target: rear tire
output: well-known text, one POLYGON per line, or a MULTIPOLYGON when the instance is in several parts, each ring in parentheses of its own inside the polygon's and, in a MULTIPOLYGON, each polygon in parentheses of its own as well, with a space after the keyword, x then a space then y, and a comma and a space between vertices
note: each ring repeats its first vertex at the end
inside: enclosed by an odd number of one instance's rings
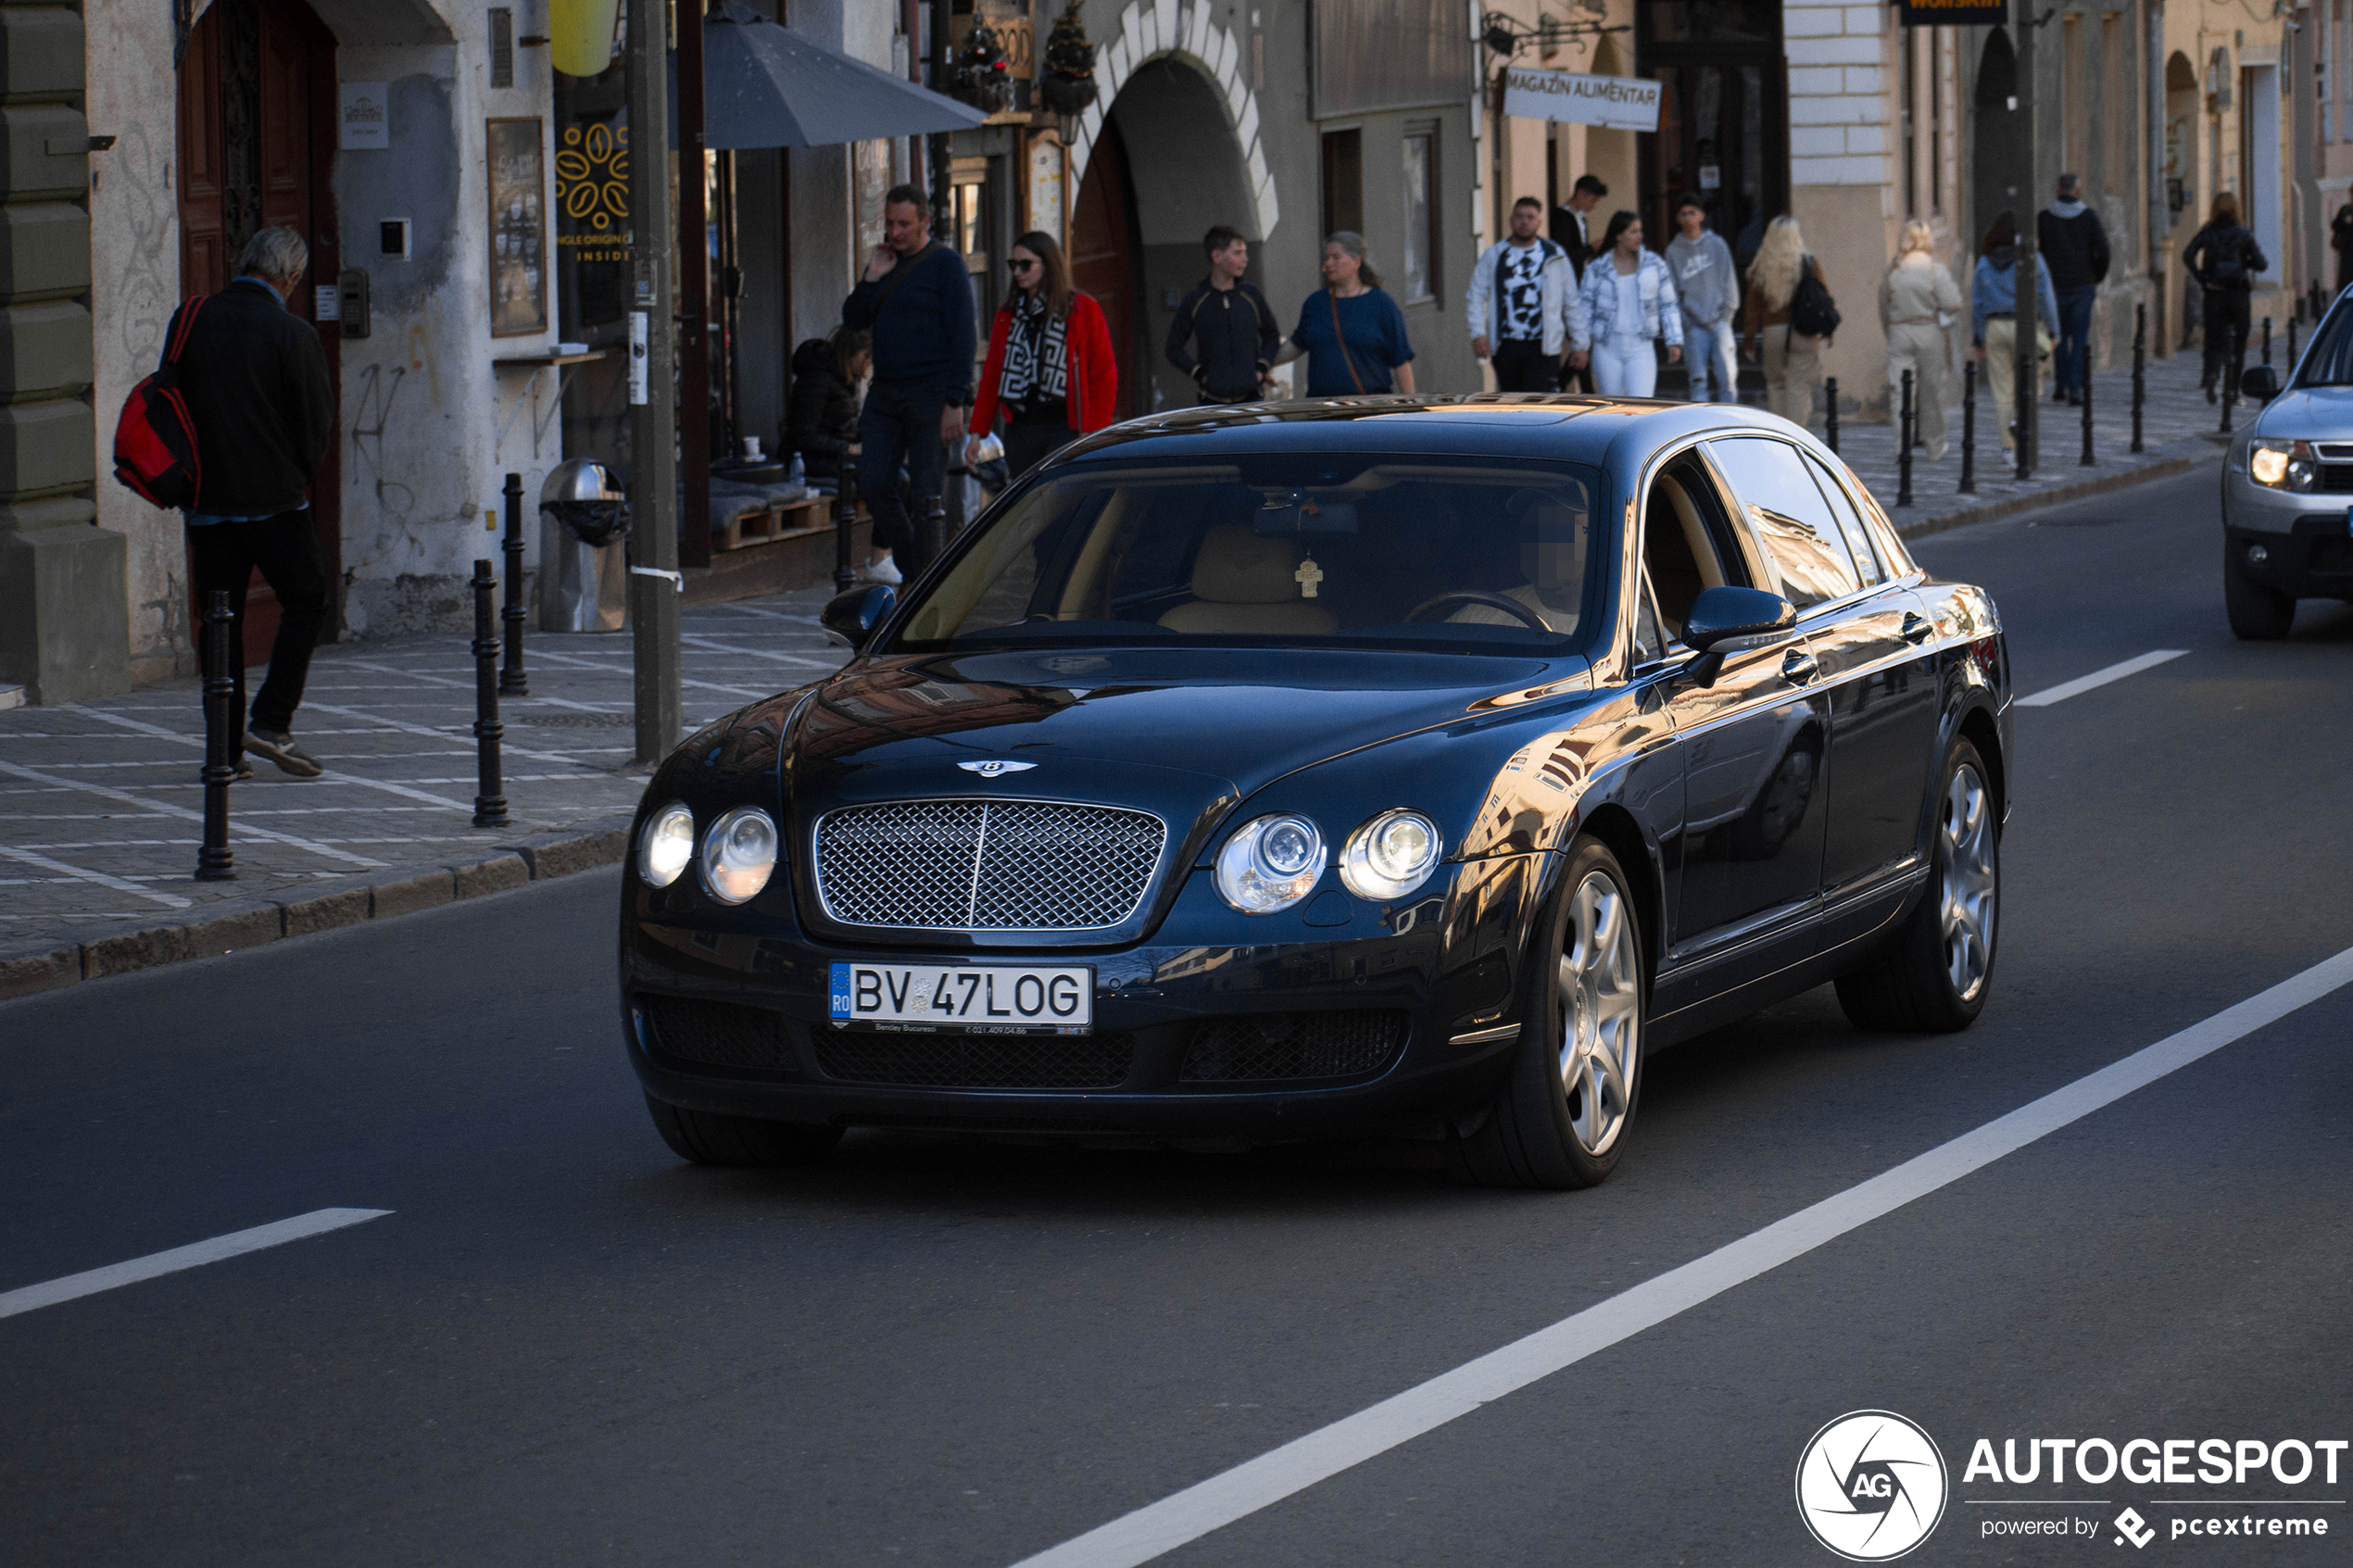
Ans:
POLYGON ((1640 1090, 1646 1000, 1640 921, 1626 875, 1608 848, 1594 838, 1579 838, 1572 847, 1559 889, 1540 921, 1526 979, 1521 1032, 1504 1085, 1475 1127, 1453 1136, 1454 1163, 1460 1174, 1485 1186, 1564 1190, 1596 1185, 1613 1171, 1628 1143, 1640 1090))
POLYGON ((647 1107, 655 1126, 669 1148, 681 1158, 696 1164, 744 1167, 781 1167, 809 1164, 823 1159, 842 1139, 844 1130, 694 1110, 668 1104, 647 1096, 647 1107))
POLYGON ((1857 1029, 1899 1033, 1951 1033, 1969 1027, 1982 1011, 1990 991, 1998 938, 1999 892, 1999 824, 1984 763, 1972 742, 1956 738, 1941 775, 1931 875, 1894 942, 1866 964, 1836 979, 1840 1006, 1857 1029))
POLYGON ((2296 602, 2293 597, 2249 580, 2235 558, 2232 546, 2226 540, 2223 582, 2226 614, 2232 631, 2240 640, 2276 640, 2287 635, 2295 617, 2296 602))

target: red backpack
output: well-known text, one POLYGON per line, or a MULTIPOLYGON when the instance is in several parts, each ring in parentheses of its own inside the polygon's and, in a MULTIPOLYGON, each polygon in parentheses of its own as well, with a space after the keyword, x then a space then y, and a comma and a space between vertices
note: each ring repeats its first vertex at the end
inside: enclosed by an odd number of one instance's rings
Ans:
POLYGON ((205 298, 201 296, 188 302, 172 321, 166 358, 159 369, 137 383, 126 399, 119 418, 114 445, 115 475, 120 483, 157 508, 186 508, 195 505, 201 484, 201 463, 194 426, 177 382, 176 367, 205 298))

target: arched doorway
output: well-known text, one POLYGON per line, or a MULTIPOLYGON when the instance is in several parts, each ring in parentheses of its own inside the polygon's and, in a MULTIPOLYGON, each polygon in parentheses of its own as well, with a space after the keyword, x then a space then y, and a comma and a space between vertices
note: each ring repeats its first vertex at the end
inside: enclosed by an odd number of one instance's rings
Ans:
POLYGON ((1074 286, 1095 298, 1103 310, 1117 358, 1119 388, 1116 413, 1121 419, 1132 416, 1150 405, 1142 394, 1140 369, 1143 364, 1140 245, 1125 145, 1116 122, 1108 122, 1095 143, 1072 216, 1070 257, 1074 286))
MULTIPOLYGON (((2178 50, 2169 57, 2165 69, 2165 192, 2175 252, 2186 245, 2188 232, 2196 231, 2204 211, 2207 194, 2199 182, 2200 107, 2196 67, 2178 50)), ((2200 304, 2195 281, 2181 272, 2181 298, 2174 307, 2180 326, 2174 336, 2183 345, 2188 343, 2200 304)))
POLYGON ((2026 155, 2020 116, 2014 107, 2018 79, 2015 54, 2006 29, 1996 27, 1990 31, 1980 58, 1973 99, 1974 111, 1971 147, 1971 232, 1963 236, 1966 255, 1975 256, 1984 232, 2003 211, 2011 211, 2022 222, 2031 194, 2020 190, 2021 166, 2026 155))
MULTIPOLYGON (((306 320, 316 321, 316 286, 333 286, 340 267, 332 185, 337 91, 334 38, 302 0, 215 0, 192 29, 179 66, 177 138, 182 297, 216 293, 232 282, 242 248, 259 228, 285 226, 304 235, 311 246, 310 270, 288 307, 306 320)), ((340 621, 340 441, 332 443, 312 486, 311 506, 325 574, 336 602, 322 636, 331 641, 340 621)), ((256 572, 242 628, 248 663, 265 661, 279 621, 276 600, 256 572)), ((340 332, 332 322, 321 330, 332 383, 339 384, 340 332)))

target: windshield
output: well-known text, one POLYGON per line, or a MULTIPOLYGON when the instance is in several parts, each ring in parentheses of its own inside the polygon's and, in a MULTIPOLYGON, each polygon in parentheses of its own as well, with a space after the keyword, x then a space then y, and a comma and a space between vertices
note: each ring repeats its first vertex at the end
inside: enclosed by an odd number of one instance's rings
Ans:
POLYGON ((1082 464, 1051 474, 995 514, 904 621, 892 650, 1105 642, 1351 645, 1557 652, 1579 646, 1596 620, 1595 507, 1599 476, 1590 468, 1556 463, 1284 453, 1214 463, 1082 464))
POLYGON ((2337 308, 2322 322, 2292 383, 2296 387, 2353 386, 2353 308, 2337 308))

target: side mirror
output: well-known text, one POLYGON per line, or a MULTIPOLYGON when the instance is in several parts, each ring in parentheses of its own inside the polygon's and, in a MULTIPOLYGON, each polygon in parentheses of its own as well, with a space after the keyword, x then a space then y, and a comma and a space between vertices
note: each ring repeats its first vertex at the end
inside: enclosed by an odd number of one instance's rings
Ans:
POLYGON ((2277 371, 2270 365, 2258 365, 2247 369, 2243 372, 2240 387, 2243 396, 2260 402, 2268 403, 2279 395, 2281 386, 2277 371))
POLYGON ((1795 607, 1777 595, 1751 588, 1726 585, 1707 588, 1695 598, 1686 616, 1682 640, 1701 655, 1684 673, 1700 686, 1713 686, 1728 653, 1770 642, 1794 629, 1795 607))
POLYGON ((819 615, 822 626, 834 640, 853 650, 862 649, 876 627, 896 608, 897 593, 890 585, 876 583, 849 589, 830 599, 819 615))

